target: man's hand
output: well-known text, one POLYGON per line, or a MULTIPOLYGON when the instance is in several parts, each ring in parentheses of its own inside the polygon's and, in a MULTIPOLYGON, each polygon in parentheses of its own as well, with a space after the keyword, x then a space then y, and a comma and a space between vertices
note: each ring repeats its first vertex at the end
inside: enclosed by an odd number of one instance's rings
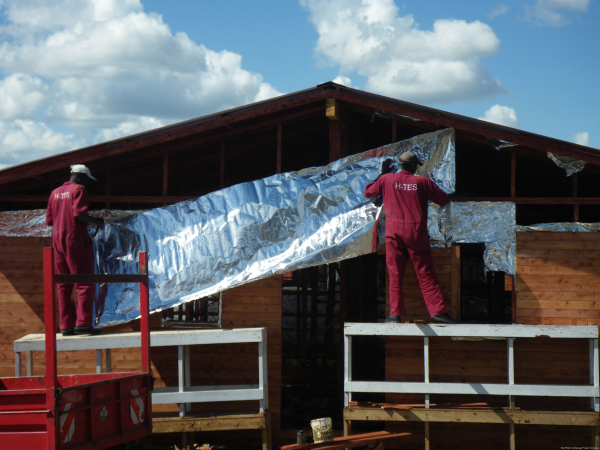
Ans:
POLYGON ((381 174, 386 174, 390 172, 391 170, 391 166, 393 162, 392 159, 385 159, 387 160, 383 161, 381 168, 381 174))
POLYGON ((104 219, 102 218, 98 218, 91 216, 88 215, 84 216, 77 216, 76 219, 77 219, 88 224, 91 224, 99 228, 104 226, 104 219))

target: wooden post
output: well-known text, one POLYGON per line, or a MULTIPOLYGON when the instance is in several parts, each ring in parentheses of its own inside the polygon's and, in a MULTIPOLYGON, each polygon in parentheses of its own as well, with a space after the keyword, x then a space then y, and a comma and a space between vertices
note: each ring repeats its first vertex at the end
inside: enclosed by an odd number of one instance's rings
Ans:
POLYGON ((225 139, 221 140, 220 153, 220 189, 226 188, 225 187, 225 168, 226 170, 225 163, 225 139))
POLYGON ((509 424, 510 442, 510 450, 515 450, 516 448, 515 428, 514 422, 509 424))
POLYGON ((335 161, 341 157, 341 131, 340 122, 336 120, 331 120, 329 123, 329 139, 330 151, 329 158, 330 162, 335 161))
POLYGON ((430 424, 429 422, 425 422, 424 424, 425 430, 425 435, 424 439, 425 443, 425 450, 430 450, 430 424))
POLYGON ((398 122, 394 121, 392 123, 392 143, 395 143, 397 139, 397 123, 398 122))
POLYGON ((281 173, 282 169, 282 127, 281 123, 277 123, 277 156, 276 169, 276 173, 281 173))
POLYGON ((451 249, 451 311, 454 319, 460 322, 461 314, 460 306, 461 300, 461 266, 460 245, 453 243, 451 249))

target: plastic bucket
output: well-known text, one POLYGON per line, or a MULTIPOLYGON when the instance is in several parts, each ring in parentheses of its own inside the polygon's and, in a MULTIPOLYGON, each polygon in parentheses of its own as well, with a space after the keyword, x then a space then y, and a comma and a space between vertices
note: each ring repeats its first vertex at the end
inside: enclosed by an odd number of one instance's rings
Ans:
POLYGON ((334 440, 332 426, 332 419, 329 417, 325 418, 315 419, 311 421, 311 425, 313 432, 313 437, 314 443, 322 443, 329 442, 334 440))

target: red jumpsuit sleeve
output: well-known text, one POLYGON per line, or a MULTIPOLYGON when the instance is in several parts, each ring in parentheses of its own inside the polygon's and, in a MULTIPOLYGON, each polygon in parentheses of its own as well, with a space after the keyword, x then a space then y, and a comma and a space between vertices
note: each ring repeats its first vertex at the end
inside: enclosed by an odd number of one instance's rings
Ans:
POLYGON ((383 185, 382 181, 383 177, 379 177, 378 179, 373 182, 368 184, 365 189, 364 195, 368 198, 373 198, 379 196, 383 194, 383 185))
POLYGON ((72 207, 73 215, 74 217, 87 215, 88 211, 89 202, 88 198, 87 191, 84 187, 80 187, 82 188, 77 189, 73 192, 72 207))
POLYGON ((48 202, 46 216, 46 225, 49 226, 53 225, 53 221, 52 202, 52 196, 51 196, 48 202))
POLYGON ((436 204, 443 207, 448 203, 449 199, 448 195, 437 186, 431 179, 427 179, 427 183, 429 188, 428 191, 428 200, 429 200, 436 204))

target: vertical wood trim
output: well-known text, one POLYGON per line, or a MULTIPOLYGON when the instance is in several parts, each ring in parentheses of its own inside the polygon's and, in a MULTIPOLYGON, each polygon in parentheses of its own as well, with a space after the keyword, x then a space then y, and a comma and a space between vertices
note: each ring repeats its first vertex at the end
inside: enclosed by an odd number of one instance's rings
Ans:
POLYGON ((276 173, 281 173, 282 169, 282 127, 281 123, 277 123, 277 154, 276 173))
POLYGON ((392 123, 392 143, 395 143, 397 140, 397 123, 398 122, 394 121, 392 123))
POLYGON ((424 436, 425 450, 430 450, 430 422, 425 422, 424 425, 424 436))
POLYGON ((221 189, 225 188, 225 139, 221 140, 220 151, 220 187, 221 189))
MULTIPOLYGON (((163 157, 163 165, 162 196, 164 197, 168 196, 168 183, 169 161, 169 156, 168 152, 164 152, 163 157)), ((164 205, 168 204, 165 202, 163 202, 163 206, 164 205)))
POLYGON ((460 306, 461 302, 461 258, 460 245, 456 244, 452 244, 451 251, 451 309, 453 318, 460 322, 461 316, 461 310, 460 306))
POLYGON ((516 286, 517 278, 516 274, 512 276, 512 287, 511 300, 512 304, 511 309, 512 319, 512 323, 515 324, 517 323, 517 303, 516 286))
MULTIPOLYGON (((578 196, 578 173, 576 173, 572 175, 572 194, 573 198, 577 198, 578 196)), ((574 207, 574 222, 579 222, 579 204, 575 204, 574 207)))
POLYGON ((511 154, 511 196, 512 198, 516 197, 516 151, 512 149, 511 154))
POLYGON ((329 155, 329 161, 331 162, 335 161, 341 157, 341 150, 340 141, 341 135, 340 124, 338 120, 329 120, 329 146, 330 150, 329 155))

